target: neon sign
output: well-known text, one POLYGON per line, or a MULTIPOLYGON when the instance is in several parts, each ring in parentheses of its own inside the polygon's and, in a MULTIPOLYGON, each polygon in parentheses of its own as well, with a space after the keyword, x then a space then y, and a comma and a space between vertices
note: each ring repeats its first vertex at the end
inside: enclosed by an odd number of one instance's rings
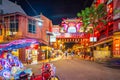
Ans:
POLYGON ((64 20, 62 23, 63 29, 62 33, 64 30, 65 34, 66 32, 70 33, 74 33, 79 32, 80 28, 81 28, 82 22, 81 23, 79 19, 79 21, 76 19, 66 19, 68 20, 64 20))
POLYGON ((77 32, 76 27, 71 26, 71 27, 68 28, 68 33, 76 33, 77 32))

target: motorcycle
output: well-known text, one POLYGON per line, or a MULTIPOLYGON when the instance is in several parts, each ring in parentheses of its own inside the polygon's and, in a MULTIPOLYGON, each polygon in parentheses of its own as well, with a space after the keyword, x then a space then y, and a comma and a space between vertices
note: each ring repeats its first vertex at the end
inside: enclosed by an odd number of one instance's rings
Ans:
POLYGON ((35 75, 33 79, 34 80, 59 80, 59 79, 55 74, 56 68, 53 64, 47 63, 45 64, 43 64, 41 68, 41 74, 39 75, 35 75))

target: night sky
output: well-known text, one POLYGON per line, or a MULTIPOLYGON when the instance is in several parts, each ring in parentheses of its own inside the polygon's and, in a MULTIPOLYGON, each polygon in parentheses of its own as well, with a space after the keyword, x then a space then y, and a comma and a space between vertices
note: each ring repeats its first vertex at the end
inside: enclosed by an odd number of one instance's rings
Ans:
MULTIPOLYGON (((54 25, 56 24, 60 24, 63 17, 64 18, 73 18, 77 17, 77 12, 79 12, 87 7, 91 6, 91 5, 93 1, 94 0, 16 0, 17 1, 17 4, 21 5, 21 6, 23 9, 27 14, 27 15, 31 16, 35 16, 40 14, 41 13, 50 19, 51 19, 54 25)), ((14 2, 15 0, 9 0, 14 2)))

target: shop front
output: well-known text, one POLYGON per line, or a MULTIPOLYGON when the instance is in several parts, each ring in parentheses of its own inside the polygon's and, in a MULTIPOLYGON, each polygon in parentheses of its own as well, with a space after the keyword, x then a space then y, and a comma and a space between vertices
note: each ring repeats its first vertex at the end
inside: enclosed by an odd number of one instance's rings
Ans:
POLYGON ((111 55, 111 51, 110 51, 108 46, 104 47, 100 47, 98 50, 97 48, 94 52, 94 56, 93 54, 94 58, 94 60, 99 61, 103 61, 107 59, 108 57, 109 59, 111 55))
POLYGON ((120 32, 116 32, 115 34, 114 32, 113 43, 113 57, 117 57, 120 58, 120 32))
POLYGON ((112 46, 113 42, 112 38, 110 38, 103 41, 99 42, 98 42, 94 45, 95 47, 95 51, 94 49, 93 56, 95 61, 103 61, 107 59, 108 58, 112 57, 113 56, 112 51, 112 46))
POLYGON ((38 62, 38 50, 34 49, 25 49, 25 57, 27 61, 25 61, 29 64, 37 64, 38 62))
POLYGON ((16 58, 17 56, 19 60, 24 63, 28 62, 29 59, 29 63, 32 64, 36 64, 38 60, 38 53, 39 55, 38 50, 38 42, 34 39, 19 39, 21 40, 16 40, 11 42, 7 44, 0 45, 1 49, 0 48, 0 53, 4 52, 5 51, 10 51, 12 55, 16 56, 16 58))
POLYGON ((52 57, 52 50, 51 46, 43 46, 41 47, 42 51, 42 56, 41 54, 42 59, 48 59, 52 57))
MULTIPOLYGON (((25 73, 29 73, 31 76, 32 72, 30 69, 24 69, 24 68, 24 64, 23 66, 20 56, 22 53, 19 53, 20 49, 25 49, 27 47, 31 46, 31 44, 34 45, 32 44, 36 45, 37 43, 38 42, 34 39, 22 39, 18 40, 15 40, 9 43, 5 44, 1 44, 0 47, 0 80, 11 80, 9 79, 17 80, 19 78, 19 74, 15 72, 17 72, 17 70, 22 72, 23 70, 20 69, 23 69, 25 73)), ((32 47, 33 54, 32 52, 32 55, 30 55, 34 57, 32 63, 36 63, 37 62, 35 57, 37 52, 35 49, 34 51, 32 47)), ((24 58, 24 56, 21 57, 24 58)))

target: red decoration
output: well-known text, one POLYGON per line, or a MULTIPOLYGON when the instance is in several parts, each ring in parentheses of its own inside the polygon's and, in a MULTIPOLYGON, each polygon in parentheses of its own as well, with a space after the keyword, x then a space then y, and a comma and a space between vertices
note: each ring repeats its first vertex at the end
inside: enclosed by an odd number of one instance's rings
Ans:
POLYGON ((108 4, 108 14, 111 14, 113 11, 113 3, 111 2, 112 3, 108 4))
POLYGON ((34 49, 38 49, 39 45, 38 47, 38 44, 35 44, 34 47, 34 49))
POLYGON ((31 47, 26 47, 26 49, 29 49, 31 47))

